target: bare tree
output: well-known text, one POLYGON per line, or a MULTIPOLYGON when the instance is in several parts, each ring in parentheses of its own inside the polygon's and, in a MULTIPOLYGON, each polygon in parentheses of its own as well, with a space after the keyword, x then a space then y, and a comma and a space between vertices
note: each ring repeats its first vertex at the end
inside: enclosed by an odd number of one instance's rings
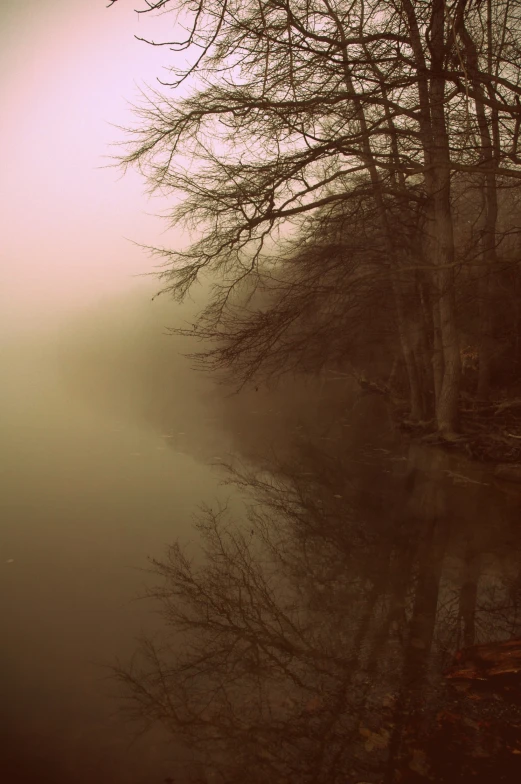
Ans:
MULTIPOLYGON (((201 234, 187 250, 155 249, 167 265, 161 275, 167 291, 182 298, 204 269, 212 270, 218 281, 204 319, 217 329, 231 297, 246 280, 254 287, 263 273, 286 255, 285 239, 300 235, 312 215, 338 204, 344 208, 372 200, 385 250, 388 268, 390 310, 395 314, 398 340, 409 382, 412 414, 419 419, 426 414, 420 379, 426 373, 425 352, 429 348, 420 328, 428 299, 432 326, 432 370, 437 428, 449 438, 457 428, 461 367, 454 280, 460 264, 455 250, 452 179, 456 172, 481 175, 486 206, 481 241, 486 269, 494 262, 496 177, 521 179, 516 149, 521 114, 516 32, 520 27, 516 9, 505 0, 493 20, 492 6, 466 0, 357 0, 347 4, 338 0, 162 0, 148 3, 144 11, 171 10, 176 29, 172 40, 154 44, 168 46, 178 54, 164 91, 191 84, 191 92, 176 99, 152 90, 139 112, 141 123, 122 165, 139 165, 152 189, 185 196, 169 217, 173 225, 184 220, 201 234), (420 180, 424 205, 422 259, 409 253, 396 235, 392 216, 418 199, 418 192, 408 184, 415 178, 420 180), (414 318, 409 318, 402 277, 411 265, 424 270, 430 296, 422 301, 418 288, 414 318), (484 68, 477 41, 484 24, 488 45, 484 68), (478 127, 479 149, 469 148, 469 128, 478 127), (488 130, 488 114, 492 119, 492 137, 488 130)), ((485 342, 482 347, 482 391, 488 375, 485 342)))

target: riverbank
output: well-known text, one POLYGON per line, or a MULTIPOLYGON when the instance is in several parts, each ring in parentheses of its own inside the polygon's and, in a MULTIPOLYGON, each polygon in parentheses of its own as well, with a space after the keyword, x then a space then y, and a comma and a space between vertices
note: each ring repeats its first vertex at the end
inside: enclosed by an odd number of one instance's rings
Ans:
POLYGON ((409 419, 401 406, 394 406, 393 415, 401 431, 407 432, 424 443, 442 447, 449 450, 462 453, 473 460, 494 466, 493 471, 498 478, 521 483, 521 398, 503 399, 485 402, 473 400, 470 396, 463 395, 460 417, 460 433, 449 440, 436 431, 434 421, 414 422, 409 419))

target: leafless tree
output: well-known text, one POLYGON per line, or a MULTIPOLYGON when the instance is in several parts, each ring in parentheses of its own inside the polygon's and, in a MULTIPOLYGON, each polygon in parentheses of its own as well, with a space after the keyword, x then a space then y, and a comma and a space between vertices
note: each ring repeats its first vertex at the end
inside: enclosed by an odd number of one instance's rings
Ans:
MULTIPOLYGON (((469 0, 355 0, 347 4, 338 0, 164 0, 148 3, 145 12, 171 10, 175 29, 171 40, 151 43, 170 47, 176 53, 170 81, 163 84, 163 92, 151 91, 138 111, 141 120, 122 165, 140 165, 151 189, 184 196, 169 217, 173 224, 186 221, 200 236, 188 249, 151 249, 163 258, 165 290, 181 298, 204 269, 216 275, 214 298, 203 318, 218 331, 223 312, 245 280, 252 288, 285 254, 285 240, 301 235, 312 215, 338 204, 343 210, 371 199, 385 249, 389 287, 388 301, 396 322, 398 341, 409 381, 412 414, 419 419, 426 413, 421 389, 428 341, 422 340, 421 318, 409 316, 405 294, 410 266, 423 269, 429 285, 428 305, 433 338, 430 350, 437 426, 449 438, 457 428, 461 376, 460 339, 454 282, 460 263, 455 249, 452 180, 456 172, 481 176, 485 205, 480 236, 483 268, 483 314, 487 314, 488 269, 494 264, 497 177, 519 181, 517 146, 521 119, 518 32, 520 25, 518 8, 508 1, 480 3, 469 0), (425 205, 420 258, 402 243, 403 234, 396 234, 393 216, 421 198, 425 205), (421 183, 421 196, 409 184, 415 179, 421 183), (169 96, 173 88, 183 88, 178 99, 169 96)), ((488 386, 490 345, 487 324, 481 344, 481 392, 488 386)), ((423 314, 426 301, 416 298, 415 311, 423 314)))

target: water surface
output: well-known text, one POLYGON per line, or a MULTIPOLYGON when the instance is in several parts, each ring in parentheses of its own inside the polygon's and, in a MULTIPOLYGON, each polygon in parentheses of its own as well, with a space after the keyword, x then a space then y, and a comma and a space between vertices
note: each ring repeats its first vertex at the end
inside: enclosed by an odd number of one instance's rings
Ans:
POLYGON ((51 352, 31 341, 2 349, 5 379, 1 394, 1 483, 0 582, 3 764, 7 782, 49 781, 58 784, 151 784, 172 776, 184 781, 298 782, 491 781, 517 781, 521 753, 519 672, 475 678, 476 653, 463 660, 468 676, 450 680, 457 652, 490 643, 496 664, 505 662, 505 642, 521 637, 521 555, 519 488, 497 481, 483 466, 407 439, 396 430, 384 399, 361 393, 340 376, 324 384, 288 379, 277 391, 252 390, 229 398, 197 379, 178 360, 178 346, 141 319, 132 330, 120 314, 114 318, 85 330, 51 352), (151 733, 129 747, 131 732, 117 711, 124 692, 101 666, 120 658, 127 668, 141 633, 171 644, 164 664, 171 676, 167 693, 150 659, 139 677, 151 687, 136 716, 159 719, 151 733), (161 585, 170 613, 167 626, 156 604, 134 599, 155 584, 161 585), (148 555, 167 564, 160 575, 144 574, 148 555), (217 500, 232 496, 228 511, 216 514, 217 500), (197 555, 195 562, 179 560, 185 546, 197 555), (197 749, 186 755, 179 752, 183 740, 197 749), (179 539, 182 550, 167 551, 179 539), (248 499, 248 514, 238 499, 248 499), (214 511, 199 512, 202 502, 214 511))
POLYGON ((2 782, 135 782, 158 780, 158 764, 147 743, 128 750, 130 733, 114 714, 118 706, 104 665, 132 654, 135 637, 155 624, 150 609, 135 599, 145 591, 147 556, 160 555, 176 537, 190 538, 192 514, 204 499, 218 496, 218 477, 209 464, 212 451, 225 444, 207 403, 179 387, 173 394, 169 422, 149 418, 143 395, 136 394, 137 382, 161 393, 161 378, 149 379, 143 357, 136 351, 134 379, 123 362, 121 351, 113 353, 111 371, 117 377, 120 396, 110 386, 101 343, 90 341, 99 360, 88 365, 80 354, 68 369, 56 355, 56 344, 28 340, 2 347, 0 503, 0 609, 2 629, 1 668, 2 782), (81 381, 81 367, 90 385, 81 381), (184 406, 176 411, 175 399, 184 406))

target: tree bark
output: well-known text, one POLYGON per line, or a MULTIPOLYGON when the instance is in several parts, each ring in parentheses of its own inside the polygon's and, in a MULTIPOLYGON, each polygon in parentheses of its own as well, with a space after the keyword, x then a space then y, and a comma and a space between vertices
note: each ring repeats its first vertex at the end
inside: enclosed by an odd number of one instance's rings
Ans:
POLYGON ((362 138, 360 153, 369 173, 376 205, 383 234, 385 238, 391 263, 391 279, 396 309, 399 338, 409 383, 411 417, 418 420, 422 419, 424 414, 417 367, 413 348, 411 344, 409 331, 406 324, 402 290, 402 282, 398 274, 399 256, 396 251, 393 233, 390 226, 388 213, 383 194, 381 180, 371 145, 369 131, 363 105, 357 94, 352 78, 344 29, 340 20, 330 8, 330 14, 335 21, 342 46, 343 70, 344 81, 347 88, 354 96, 353 101, 362 138))
POLYGON ((407 322, 401 289, 400 288, 400 281, 393 279, 393 286, 397 316, 398 331, 409 384, 410 396, 410 415, 413 420, 420 421, 424 419, 425 413, 424 399, 422 392, 421 374, 420 374, 413 346, 414 344, 410 334, 410 326, 407 322))
POLYGON ((455 256, 451 206, 450 153, 445 114, 445 90, 444 61, 447 51, 447 44, 445 32, 446 0, 432 0, 427 48, 430 54, 430 68, 427 64, 424 43, 414 4, 409 0, 401 0, 408 20, 411 43, 418 71, 419 121, 422 147, 424 152, 425 168, 424 180, 428 202, 427 209, 431 230, 426 246, 436 281, 438 300, 439 326, 441 349, 443 360, 443 374, 436 399, 436 417, 438 429, 444 436, 451 437, 458 429, 459 397, 461 381, 461 364, 453 282, 455 256))
POLYGON ((446 47, 445 34, 445 0, 433 0, 431 22, 431 69, 429 94, 431 115, 432 139, 430 154, 429 194, 433 204, 435 265, 437 272, 439 299, 440 331, 444 364, 444 371, 439 398, 436 403, 436 416, 438 428, 443 435, 450 436, 458 429, 459 397, 461 381, 461 365, 459 339, 456 318, 454 283, 454 241, 451 206, 450 161, 450 152, 445 113, 445 79, 443 72, 446 47))
MULTIPOLYGON (((500 145, 499 120, 497 109, 492 109, 490 119, 485 109, 485 91, 481 80, 479 56, 476 45, 465 25, 462 7, 455 23, 464 47, 468 70, 473 89, 476 114, 481 150, 481 161, 484 171, 481 184, 482 202, 482 215, 478 228, 480 236, 482 270, 479 282, 480 328, 478 389, 477 394, 479 398, 485 400, 489 397, 493 351, 493 317, 490 297, 493 271, 496 264, 496 232, 498 211, 496 173, 496 163, 500 145)), ((487 1, 487 70, 489 75, 493 77, 492 38, 492 12, 490 0, 487 1)))

